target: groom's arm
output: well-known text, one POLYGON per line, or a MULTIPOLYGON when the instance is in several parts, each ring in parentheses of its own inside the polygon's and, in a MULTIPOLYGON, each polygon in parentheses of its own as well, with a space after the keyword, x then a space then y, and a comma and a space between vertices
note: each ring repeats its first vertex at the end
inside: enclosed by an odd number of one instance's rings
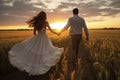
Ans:
POLYGON ((87 26, 85 20, 83 18, 83 26, 86 37, 86 40, 90 41, 89 40, 89 34, 87 26))

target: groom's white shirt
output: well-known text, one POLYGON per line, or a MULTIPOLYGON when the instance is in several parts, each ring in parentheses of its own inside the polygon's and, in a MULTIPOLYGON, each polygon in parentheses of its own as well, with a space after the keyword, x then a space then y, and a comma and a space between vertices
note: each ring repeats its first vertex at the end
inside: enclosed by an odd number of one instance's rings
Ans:
POLYGON ((84 28, 84 31, 87 37, 89 35, 87 27, 85 22, 83 18, 82 18, 77 15, 72 16, 74 17, 69 18, 69 19, 65 27, 63 28, 68 29, 70 26, 70 35, 82 34, 82 28, 84 28))

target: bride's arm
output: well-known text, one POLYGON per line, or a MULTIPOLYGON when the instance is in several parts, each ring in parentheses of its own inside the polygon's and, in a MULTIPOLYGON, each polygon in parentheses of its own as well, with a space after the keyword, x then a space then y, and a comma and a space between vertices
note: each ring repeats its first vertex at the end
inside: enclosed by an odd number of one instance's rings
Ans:
POLYGON ((51 28, 48 22, 47 21, 47 25, 46 25, 51 32, 55 34, 59 34, 58 33, 51 29, 51 28))

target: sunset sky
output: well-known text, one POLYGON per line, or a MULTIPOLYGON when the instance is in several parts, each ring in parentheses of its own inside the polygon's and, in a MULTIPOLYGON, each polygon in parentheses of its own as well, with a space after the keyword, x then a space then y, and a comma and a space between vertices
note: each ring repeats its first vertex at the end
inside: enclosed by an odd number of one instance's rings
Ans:
POLYGON ((120 0, 0 0, 0 29, 16 29, 27 28, 28 26, 25 22, 37 14, 41 11, 45 11, 47 14, 47 18, 49 22, 50 23, 52 28, 63 27, 64 27, 69 17, 73 16, 72 13, 72 9, 77 7, 79 10, 79 16, 83 17, 85 20, 88 27, 89 28, 96 28, 113 27, 120 28, 120 0))

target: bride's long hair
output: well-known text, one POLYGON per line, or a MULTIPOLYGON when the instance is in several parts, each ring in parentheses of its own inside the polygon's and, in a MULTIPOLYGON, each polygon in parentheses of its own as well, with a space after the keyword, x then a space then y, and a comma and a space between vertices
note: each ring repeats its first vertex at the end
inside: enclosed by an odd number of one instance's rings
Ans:
POLYGON ((38 31, 42 29, 45 24, 47 18, 46 17, 46 13, 43 11, 40 12, 40 13, 31 19, 27 21, 27 22, 29 26, 30 27, 34 27, 34 29, 38 30, 38 31))

